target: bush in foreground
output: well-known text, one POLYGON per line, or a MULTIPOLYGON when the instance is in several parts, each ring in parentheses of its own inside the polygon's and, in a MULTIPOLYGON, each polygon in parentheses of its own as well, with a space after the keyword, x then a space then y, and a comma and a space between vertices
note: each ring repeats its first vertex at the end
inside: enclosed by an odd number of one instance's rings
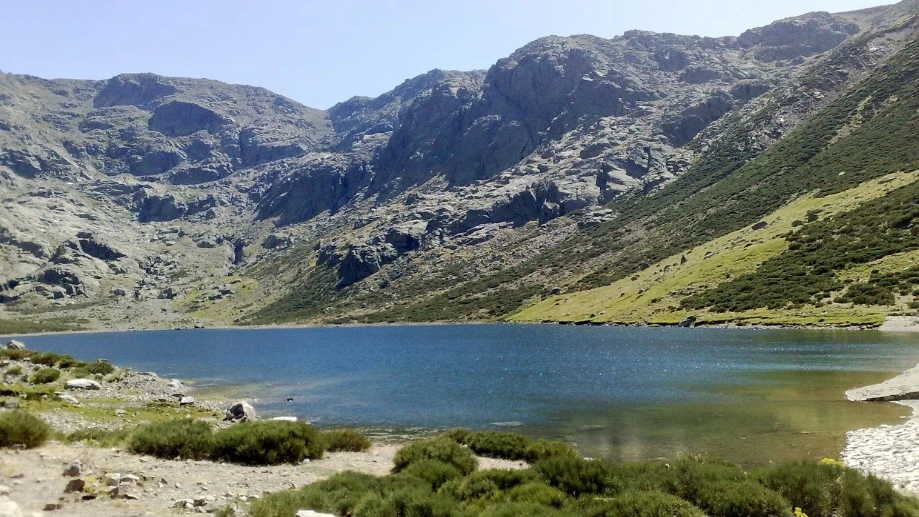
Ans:
POLYGON ((255 422, 243 422, 217 432, 213 439, 213 458, 230 462, 251 465, 273 465, 283 463, 300 463, 304 458, 315 459, 321 458, 325 450, 322 438, 316 429, 302 422, 293 422, 268 420, 255 422))
POLYGON ((29 381, 35 384, 48 384, 56 381, 61 377, 61 372, 55 368, 42 368, 32 374, 29 381))
POLYGON ((333 452, 345 451, 348 452, 362 452, 368 450, 372 445, 370 440, 364 434, 349 428, 343 428, 321 432, 322 438, 326 445, 328 451, 333 452))
POLYGON ((39 418, 24 411, 16 410, 8 412, 0 413, 0 447, 23 446, 27 448, 35 448, 45 443, 52 432, 49 425, 39 418))
POLYGON ((478 461, 470 450, 461 446, 454 441, 446 438, 439 437, 416 441, 399 449, 395 455, 393 472, 397 473, 403 470, 415 462, 428 459, 436 460, 453 465, 463 474, 467 475, 475 471, 478 466, 478 461))
POLYGON ((169 459, 203 459, 209 456, 213 447, 213 434, 209 425, 205 422, 189 419, 175 419, 142 426, 132 434, 128 448, 133 452, 169 459))
POLYGON ((810 517, 832 517, 836 516, 853 517, 919 517, 919 504, 896 493, 890 483, 873 476, 866 476, 855 470, 846 468, 840 463, 831 461, 813 462, 802 461, 760 470, 754 473, 755 480, 781 494, 810 517))
POLYGON ((705 517, 704 513, 697 507, 688 502, 673 495, 659 492, 629 491, 610 499, 598 499, 584 502, 578 513, 588 517, 705 517))

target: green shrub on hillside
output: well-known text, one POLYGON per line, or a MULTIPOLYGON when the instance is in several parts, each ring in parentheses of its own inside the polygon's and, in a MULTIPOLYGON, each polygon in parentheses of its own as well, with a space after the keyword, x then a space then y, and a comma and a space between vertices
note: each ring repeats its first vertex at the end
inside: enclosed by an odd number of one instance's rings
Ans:
POLYGON ((42 368, 33 373, 29 381, 35 384, 48 384, 56 381, 61 377, 61 372, 55 368, 42 368))
POLYGON ((699 508, 688 502, 673 495, 659 492, 637 491, 629 491, 609 499, 596 499, 584 502, 578 508, 578 513, 586 517, 705 517, 704 513, 699 508))
POLYGON ((508 433, 492 431, 479 431, 470 433, 465 437, 464 442, 474 453, 481 456, 513 460, 528 460, 530 448, 533 444, 533 440, 525 436, 515 433, 508 433))
POLYGON ((478 462, 473 453, 468 449, 461 446, 452 440, 444 438, 433 438, 415 441, 399 449, 395 455, 393 472, 398 473, 413 463, 421 460, 430 459, 441 461, 455 466, 462 474, 467 475, 476 470, 478 462))
POLYGON ((804 461, 786 464, 757 471, 752 476, 761 484, 781 494, 810 517, 833 517, 837 516, 854 517, 919 517, 919 502, 894 491, 890 483, 871 476, 866 476, 855 470, 846 468, 839 463, 804 461))
POLYGON ((136 453, 145 454, 168 459, 203 459, 209 456, 213 448, 213 435, 210 427, 206 422, 183 418, 165 421, 142 426, 135 430, 130 439, 129 450, 136 453))
POLYGON ((370 440, 362 433, 353 429, 346 428, 324 431, 321 433, 323 441, 325 442, 328 451, 333 452, 343 451, 354 452, 360 452, 368 450, 372 445, 370 440))
POLYGON ((567 457, 556 457, 537 462, 533 467, 537 474, 548 484, 561 490, 570 496, 577 497, 586 494, 603 494, 614 485, 610 470, 602 462, 598 461, 567 457))
POLYGON ((21 410, 0 413, 0 447, 23 446, 27 448, 35 448, 45 443, 51 434, 51 427, 41 419, 31 414, 21 410))
POLYGON ((21 366, 17 365, 15 365, 10 367, 6 370, 4 375, 15 376, 23 375, 22 374, 23 372, 21 366))
POLYGON ((458 428, 447 431, 439 436, 454 440, 459 444, 468 446, 476 455, 507 460, 532 462, 557 456, 578 457, 577 452, 570 446, 562 442, 542 439, 536 441, 521 434, 495 431, 475 431, 458 428))
POLYGON ((224 461, 252 465, 271 465, 283 463, 300 463, 304 458, 317 459, 322 457, 324 450, 324 444, 319 432, 313 427, 301 422, 268 421, 244 422, 218 431, 213 438, 213 457, 224 461))
POLYGON ((119 446, 128 443, 129 438, 131 437, 132 431, 125 428, 112 430, 102 429, 82 429, 71 432, 64 436, 64 441, 69 443, 84 442, 90 442, 97 446, 106 447, 110 447, 119 446))
POLYGON ((400 475, 413 476, 423 480, 430 484, 432 489, 436 490, 449 481, 454 479, 461 478, 463 475, 455 465, 441 461, 432 459, 423 459, 412 463, 400 472, 400 475))
POLYGON ((515 486, 506 491, 505 497, 508 501, 517 502, 535 503, 544 506, 556 508, 562 508, 567 499, 566 494, 560 490, 549 486, 543 483, 535 481, 525 483, 515 486))
POLYGON ((752 481, 720 481, 705 483, 696 491, 691 499, 687 499, 703 510, 709 517, 793 517, 791 504, 778 493, 752 481))

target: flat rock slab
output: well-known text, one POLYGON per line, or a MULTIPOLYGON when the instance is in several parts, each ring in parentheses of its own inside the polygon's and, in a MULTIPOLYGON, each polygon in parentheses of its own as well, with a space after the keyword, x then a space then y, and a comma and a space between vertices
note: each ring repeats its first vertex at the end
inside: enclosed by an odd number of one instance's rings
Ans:
POLYGON ((891 379, 881 383, 864 387, 847 390, 846 395, 849 400, 856 401, 891 401, 919 399, 919 364, 917 366, 891 379))

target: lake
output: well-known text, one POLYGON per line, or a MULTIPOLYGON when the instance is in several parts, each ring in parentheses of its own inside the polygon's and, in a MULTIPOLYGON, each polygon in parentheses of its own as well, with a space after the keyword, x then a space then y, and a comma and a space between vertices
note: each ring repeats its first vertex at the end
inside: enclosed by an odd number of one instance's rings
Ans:
POLYGON ((324 427, 354 426, 392 433, 448 428, 511 429, 537 436, 560 438, 576 444, 584 455, 618 460, 671 458, 682 453, 707 453, 746 464, 805 457, 835 457, 843 446, 845 430, 901 421, 908 411, 895 405, 845 402, 844 389, 882 381, 919 363, 919 348, 913 335, 850 331, 644 328, 492 324, 456 325, 152 331, 21 336, 29 348, 70 354, 85 361, 103 357, 118 365, 190 381, 200 388, 249 399, 263 415, 296 415, 324 427))

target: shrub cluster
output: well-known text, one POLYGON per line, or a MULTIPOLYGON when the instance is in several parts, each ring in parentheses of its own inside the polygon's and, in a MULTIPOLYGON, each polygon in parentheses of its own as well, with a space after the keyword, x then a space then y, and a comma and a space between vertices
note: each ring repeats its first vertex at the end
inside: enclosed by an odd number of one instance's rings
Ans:
POLYGON ((92 362, 79 361, 69 355, 49 352, 41 352, 29 350, 10 349, 2 348, 0 352, 0 358, 5 358, 20 361, 27 358, 34 364, 51 368, 55 367, 61 370, 71 370, 74 376, 85 377, 96 375, 102 376, 107 375, 115 371, 115 367, 105 360, 99 360, 92 362))
POLYGON ((60 370, 53 368, 42 368, 32 374, 29 381, 35 384, 48 384, 56 381, 60 378, 61 374, 60 370))
POLYGON ((466 446, 476 454, 481 456, 518 461, 533 462, 554 457, 578 457, 576 451, 568 445, 562 442, 549 440, 534 440, 521 434, 491 431, 474 431, 458 428, 445 432, 441 436, 466 446))
POLYGON ((320 459, 327 447, 318 430, 302 422, 270 421, 246 422, 237 424, 214 433, 207 423, 190 419, 175 419, 139 427, 130 437, 129 448, 132 452, 151 455, 163 458, 196 459, 208 458, 247 465, 270 465, 284 463, 299 463, 305 458, 320 459))
POLYGON ((397 473, 407 468, 412 464, 424 460, 434 460, 452 465, 464 475, 468 475, 477 469, 478 462, 473 453, 468 449, 447 438, 440 437, 416 441, 400 449, 395 455, 393 473, 397 473))
MULTIPOLYGON (((703 457, 683 459, 669 463, 640 462, 615 465, 563 455, 540 460, 526 470, 475 470, 471 451, 457 444, 475 433, 464 430, 453 430, 439 437, 412 443, 398 450, 392 474, 381 477, 346 472, 296 490, 273 493, 254 502, 249 511, 253 517, 292 517, 300 508, 343 515, 368 516, 471 517, 478 516, 507 517, 545 516, 552 517, 792 517, 803 512, 812 517, 919 517, 919 502, 895 492, 890 484, 837 464, 809 462, 772 466, 748 473, 736 465, 703 457)), ((498 443, 516 443, 517 437, 487 435, 498 443)))
POLYGON ((22 410, 17 410, 0 413, 0 447, 23 446, 27 448, 35 448, 45 443, 51 434, 51 429, 49 425, 39 418, 22 410))
POLYGON ((346 428, 324 431, 321 433, 322 439, 326 444, 328 451, 333 452, 345 451, 350 452, 361 452, 367 450, 371 447, 371 442, 364 434, 352 429, 346 428))

